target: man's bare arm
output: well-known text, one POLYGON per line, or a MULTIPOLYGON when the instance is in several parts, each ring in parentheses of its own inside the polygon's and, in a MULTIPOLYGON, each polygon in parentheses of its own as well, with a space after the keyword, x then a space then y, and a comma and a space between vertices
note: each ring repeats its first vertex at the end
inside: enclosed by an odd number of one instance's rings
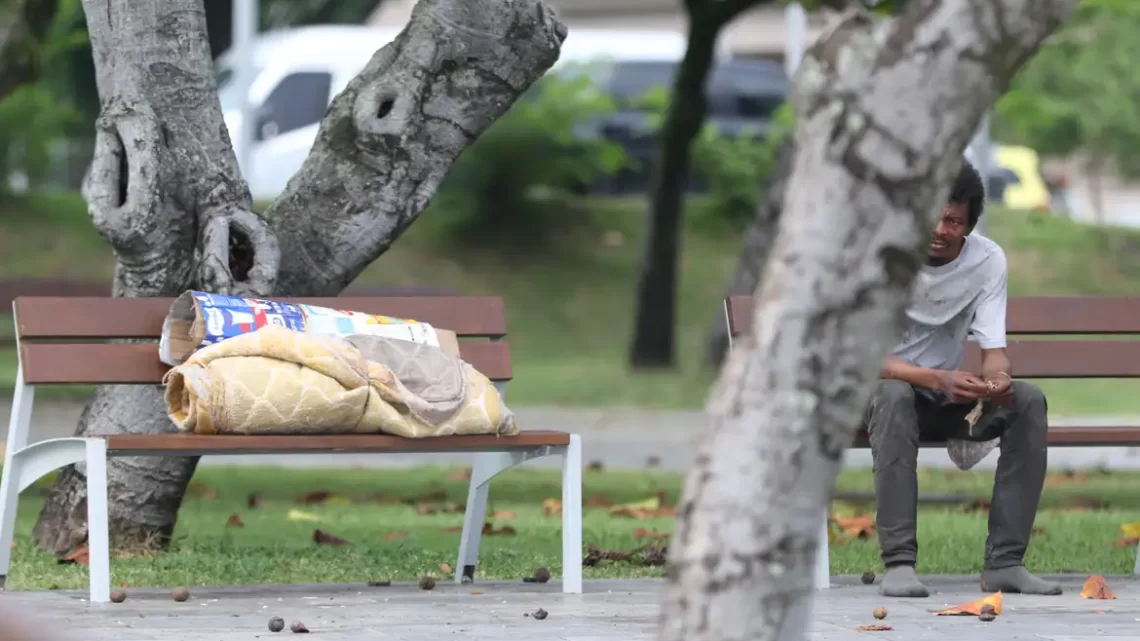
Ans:
POLYGON ((915 386, 934 389, 939 386, 935 370, 916 366, 894 356, 888 356, 881 371, 880 378, 885 379, 901 380, 915 386))
POLYGON ((982 350, 982 374, 983 380, 1002 380, 1012 378, 1012 365, 1005 348, 994 349, 982 350))

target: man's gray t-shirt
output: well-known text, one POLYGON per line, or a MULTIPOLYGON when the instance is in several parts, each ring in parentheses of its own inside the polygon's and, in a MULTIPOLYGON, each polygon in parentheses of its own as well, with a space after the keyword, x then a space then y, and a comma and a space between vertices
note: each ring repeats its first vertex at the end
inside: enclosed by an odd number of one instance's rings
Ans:
POLYGON ((972 331, 981 349, 1006 348, 1007 263, 1003 250, 993 241, 976 233, 966 237, 962 251, 956 259, 944 265, 936 266, 923 265, 918 274, 910 305, 906 311, 906 325, 902 338, 891 354, 915 366, 944 370, 956 370, 962 366, 968 333, 972 331))

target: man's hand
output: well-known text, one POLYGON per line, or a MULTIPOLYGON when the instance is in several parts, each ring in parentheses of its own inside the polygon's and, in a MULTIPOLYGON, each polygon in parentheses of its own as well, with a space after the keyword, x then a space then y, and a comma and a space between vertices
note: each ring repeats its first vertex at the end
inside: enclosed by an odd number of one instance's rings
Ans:
POLYGON ((934 370, 934 375, 936 383, 935 389, 942 391, 955 403, 966 403, 982 398, 989 398, 992 392, 992 388, 980 379, 968 372, 960 371, 934 370))
POLYGON ((1000 372, 986 378, 985 383, 989 389, 987 397, 992 400, 995 404, 1002 405, 1008 404, 1012 398, 1012 378, 1004 372, 1000 372))

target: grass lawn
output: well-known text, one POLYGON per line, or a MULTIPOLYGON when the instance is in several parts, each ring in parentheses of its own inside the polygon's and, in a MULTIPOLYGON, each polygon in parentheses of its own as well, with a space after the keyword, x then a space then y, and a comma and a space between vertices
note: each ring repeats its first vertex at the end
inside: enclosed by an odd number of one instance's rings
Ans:
MULTIPOLYGON (((630 372, 625 364, 633 313, 633 296, 644 238, 645 202, 639 198, 585 200, 565 216, 577 222, 540 250, 461 246, 440 241, 440 226, 449 213, 432 209, 359 277, 357 284, 446 287, 463 294, 496 294, 505 297, 516 377, 508 397, 513 404, 593 407, 700 408, 715 374, 701 364, 707 331, 720 317, 722 291, 739 253, 742 233, 714 221, 705 202, 695 198, 688 208, 679 276, 676 370, 652 374, 630 372)), ((990 234, 1004 246, 1010 259, 1010 294, 1140 294, 1140 231, 1083 225, 1041 215, 995 210, 988 213, 990 234)), ((83 201, 74 195, 36 195, 18 211, 0 211, 0 278, 110 279, 113 257, 88 221, 83 201)), ((1101 414, 1140 415, 1140 381, 1044 381, 1053 416, 1101 414)), ((15 369, 14 351, 0 347, 0 389, 10 388, 15 369)), ((10 321, 0 320, 0 346, 10 331, 10 321)))
MULTIPOLYGON (((171 551, 162 554, 128 555, 112 560, 113 583, 134 587, 154 586, 414 580, 425 573, 444 578, 443 564, 454 566, 463 514, 444 510, 466 499, 466 483, 453 468, 421 468, 410 470, 323 470, 213 467, 199 469, 183 508, 171 551), (312 540, 316 528, 352 542, 343 546, 319 545, 312 540), (302 495, 324 489, 334 497, 319 504, 297 502, 302 495), (419 514, 416 503, 431 504, 445 511, 427 515, 419 514), (245 527, 226 527, 235 513, 245 527), (250 494, 260 495, 260 506, 249 507, 250 494)), ((1140 475, 1092 472, 1087 475, 1051 475, 1026 564, 1035 572, 1131 572, 1136 548, 1114 546, 1124 523, 1140 522, 1140 498, 1135 491, 1140 475)), ((514 532, 483 537, 479 576, 518 580, 544 565, 557 577, 561 571, 560 518, 544 514, 543 500, 560 496, 558 472, 526 469, 509 472, 492 482, 488 520, 498 529, 508 525, 514 532)), ((919 480, 924 493, 961 495, 964 503, 922 508, 920 523, 920 573, 972 573, 980 570, 986 526, 985 513, 966 509, 971 499, 989 496, 990 474, 922 469, 919 480)), ((667 534, 673 529, 670 516, 641 519, 613 516, 601 504, 640 501, 662 492, 665 505, 675 505, 683 480, 677 475, 656 471, 605 471, 589 471, 585 476, 584 544, 610 551, 631 551, 665 544, 669 539, 636 537, 638 528, 667 534)), ((35 549, 29 534, 42 499, 31 490, 21 505, 9 587, 28 589, 86 587, 86 567, 62 564, 35 549)), ((874 535, 870 539, 831 544, 832 574, 881 572, 874 535)), ((630 561, 605 561, 584 570, 586 578, 663 576, 663 567, 648 563, 644 550, 630 561)), ((866 491, 872 486, 869 472, 849 471, 840 476, 840 491, 866 491)), ((870 506, 835 502, 833 513, 850 515, 870 506)))

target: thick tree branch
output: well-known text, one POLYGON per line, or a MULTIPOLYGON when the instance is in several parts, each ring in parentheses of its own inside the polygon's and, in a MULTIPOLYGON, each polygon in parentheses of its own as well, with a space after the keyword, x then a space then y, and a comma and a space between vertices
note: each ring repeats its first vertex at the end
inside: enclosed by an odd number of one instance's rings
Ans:
POLYGON ((395 42, 381 49, 331 105, 307 161, 266 215, 281 243, 283 260, 276 290, 288 294, 333 294, 340 291, 393 242, 424 209, 457 156, 555 62, 567 29, 540 0, 419 0, 407 26, 395 42))
POLYGON ((85 187, 91 217, 101 235, 111 244, 119 260, 116 291, 137 296, 178 294, 189 285, 195 262, 204 259, 196 243, 210 229, 235 225, 263 243, 252 249, 261 268, 244 275, 251 280, 233 279, 227 254, 214 254, 202 285, 221 291, 268 293, 273 288, 278 258, 276 244, 267 239, 268 229, 253 216, 250 194, 238 171, 217 98, 201 0, 83 0, 96 65, 97 83, 102 108, 97 127, 96 152, 85 187))
POLYGON ((664 641, 804 640, 810 623, 813 566, 819 529, 844 450, 850 443, 886 352, 898 337, 900 319, 940 201, 979 120, 1019 66, 1078 4, 1078 0, 911 0, 903 16, 882 24, 851 14, 804 59, 795 93, 797 111, 796 156, 779 232, 757 297, 752 332, 731 353, 709 403, 709 425, 686 485, 670 555, 671 569, 660 638, 664 641))

